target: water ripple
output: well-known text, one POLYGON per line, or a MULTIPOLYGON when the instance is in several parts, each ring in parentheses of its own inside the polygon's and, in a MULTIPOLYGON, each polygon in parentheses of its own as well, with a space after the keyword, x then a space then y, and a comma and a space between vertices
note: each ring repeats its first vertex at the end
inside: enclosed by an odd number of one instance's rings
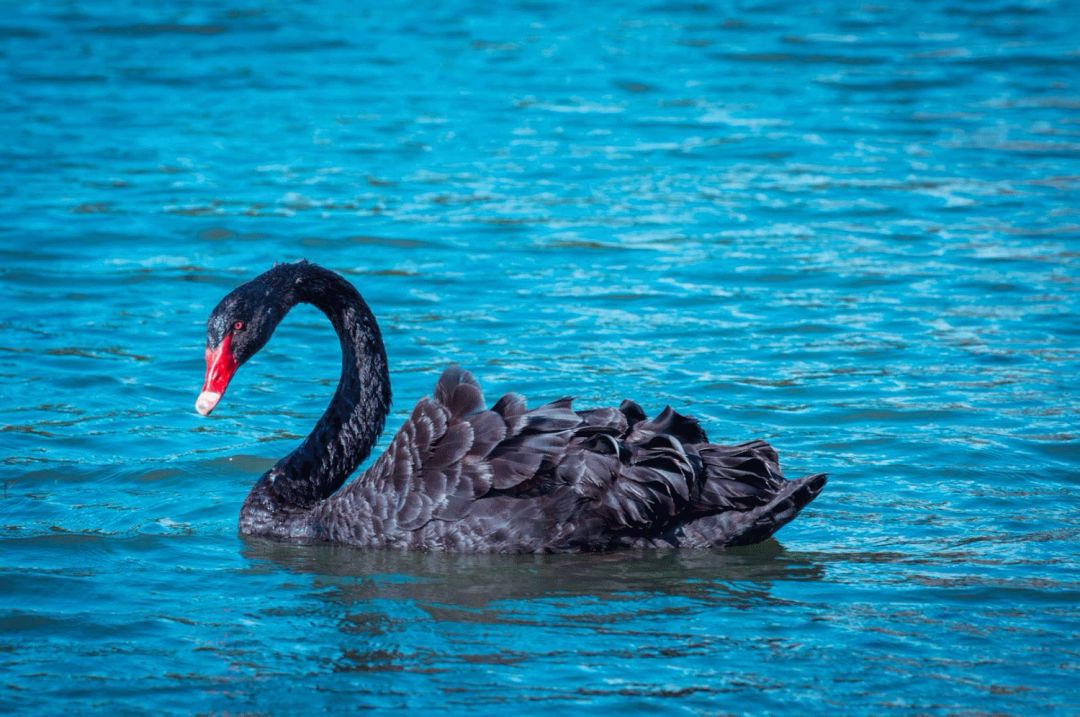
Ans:
POLYGON ((1076 713, 1079 655, 1066 639, 1077 632, 1080 442, 1077 431, 1079 170, 1077 15, 1067 2, 897 5, 713 6, 695 2, 471 7, 392 4, 361 9, 333 2, 248 9, 201 2, 180 8, 89 2, 70 7, 14 6, 0 25, 4 178, 0 186, 0 370, 6 393, 0 429, 0 650, 0 710, 310 711, 459 709, 492 714, 593 709, 685 713, 788 711, 795 702, 851 713, 1076 713), (519 390, 536 403, 572 392, 586 408, 632 396, 654 412, 669 403, 698 417, 715 440, 771 439, 790 472, 830 471, 830 489, 774 543, 709 554, 517 557, 366 554, 324 546, 264 544, 235 537, 236 512, 252 480, 304 436, 325 405, 340 367, 334 333, 315 309, 297 308, 264 352, 242 370, 224 408, 209 422, 190 411, 203 372, 203 320, 222 293, 274 262, 303 257, 340 270, 359 286, 383 325, 397 397, 388 424, 397 425, 451 360, 476 371, 490 397, 519 390))

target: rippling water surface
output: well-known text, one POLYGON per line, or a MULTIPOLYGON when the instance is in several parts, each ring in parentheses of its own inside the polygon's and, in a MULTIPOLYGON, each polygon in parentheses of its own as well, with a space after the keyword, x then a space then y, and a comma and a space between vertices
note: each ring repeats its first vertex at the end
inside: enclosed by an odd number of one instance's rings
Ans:
POLYGON ((915 3, 516 3, 209 3, 73 2, 7 5, 0 23, 0 299, 0 425, 0 711, 266 712, 377 709, 700 714, 799 711, 1077 714, 1080 709, 1080 442, 1079 438, 1080 12, 1074 2, 915 3), (394 427, 450 361, 474 370, 491 396, 517 389, 537 403, 572 392, 586 408, 632 396, 653 412, 668 403, 700 418, 714 440, 770 439, 792 474, 829 471, 828 490, 773 542, 728 552, 539 557, 411 555, 265 543, 236 536, 236 512, 253 479, 306 434, 332 392, 340 359, 330 325, 313 309, 296 309, 209 420, 195 416, 206 313, 226 291, 277 261, 306 257, 346 274, 366 296, 385 329, 395 390, 394 427))

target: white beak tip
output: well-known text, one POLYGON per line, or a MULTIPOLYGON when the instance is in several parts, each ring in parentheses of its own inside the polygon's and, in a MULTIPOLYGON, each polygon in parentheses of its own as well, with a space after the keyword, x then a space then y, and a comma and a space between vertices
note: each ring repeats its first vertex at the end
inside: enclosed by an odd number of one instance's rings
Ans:
POLYGON ((195 408, 198 413, 203 416, 208 415, 215 407, 220 399, 222 394, 212 391, 203 391, 199 396, 195 404, 195 408))

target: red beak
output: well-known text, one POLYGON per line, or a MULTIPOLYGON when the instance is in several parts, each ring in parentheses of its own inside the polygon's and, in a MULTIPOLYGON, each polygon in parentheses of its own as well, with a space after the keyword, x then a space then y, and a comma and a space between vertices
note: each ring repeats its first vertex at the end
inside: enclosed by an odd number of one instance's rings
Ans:
POLYGON ((213 410, 224 393, 238 366, 237 361, 231 349, 231 334, 227 334, 216 349, 207 348, 205 354, 207 367, 204 385, 195 405, 196 411, 201 415, 206 416, 213 410))

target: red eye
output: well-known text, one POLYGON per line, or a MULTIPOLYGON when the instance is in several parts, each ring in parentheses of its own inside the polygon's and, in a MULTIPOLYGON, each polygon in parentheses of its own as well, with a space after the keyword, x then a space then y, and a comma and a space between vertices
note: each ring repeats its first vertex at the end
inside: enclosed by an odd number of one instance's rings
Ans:
POLYGON ((243 321, 238 321, 233 324, 233 329, 237 331, 239 331, 243 329, 245 325, 243 321))

